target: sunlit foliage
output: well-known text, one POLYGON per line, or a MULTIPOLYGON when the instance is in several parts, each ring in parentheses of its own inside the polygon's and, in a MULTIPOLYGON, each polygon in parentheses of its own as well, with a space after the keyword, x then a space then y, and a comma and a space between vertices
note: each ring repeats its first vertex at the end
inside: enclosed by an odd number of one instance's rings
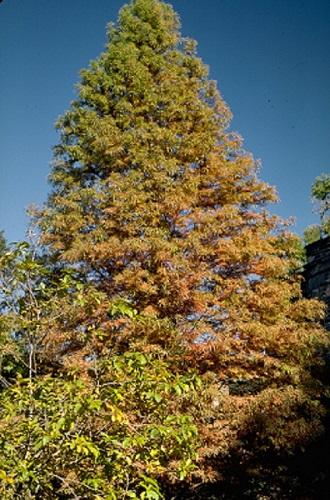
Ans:
POLYGON ((322 238, 330 235, 330 217, 329 213, 330 207, 330 174, 322 174, 315 179, 311 190, 312 200, 316 207, 316 210, 320 217, 320 225, 312 225, 306 228, 304 235, 305 242, 308 244, 312 243, 322 238))
POLYGON ((78 497, 91 498, 126 499, 130 498, 155 499, 162 498, 158 483, 152 477, 165 475, 173 480, 183 478, 195 468, 197 431, 190 416, 177 411, 198 387, 200 383, 195 376, 176 376, 170 373, 164 361, 137 353, 131 353, 120 357, 116 356, 93 367, 93 374, 90 380, 38 377, 32 380, 19 379, 16 385, 2 395, 0 414, 0 492, 2 498, 74 498, 78 497))
POLYGON ((298 239, 287 231, 287 224, 269 213, 266 205, 277 200, 274 190, 258 178, 259 164, 244 150, 241 137, 228 131, 231 113, 196 53, 196 42, 180 37, 178 17, 170 6, 158 0, 134 0, 120 11, 118 24, 109 26, 107 49, 82 72, 77 97, 57 125, 60 134, 50 178, 52 190, 45 207, 32 213, 40 232, 42 251, 35 255, 17 254, 6 257, 10 276, 23 266, 18 282, 20 289, 13 310, 3 307, 7 339, 14 342, 25 367, 24 378, 3 392, 2 414, 3 438, 2 478, 6 494, 42 495, 86 495, 92 490, 96 498, 159 498, 170 489, 174 495, 181 480, 187 489, 198 484, 223 483, 231 460, 246 470, 250 463, 259 472, 268 454, 284 457, 307 445, 322 432, 324 386, 321 377, 328 340, 318 321, 324 312, 319 302, 302 298, 299 276, 294 272, 302 261, 298 239), (45 465, 36 469, 39 460, 45 465))

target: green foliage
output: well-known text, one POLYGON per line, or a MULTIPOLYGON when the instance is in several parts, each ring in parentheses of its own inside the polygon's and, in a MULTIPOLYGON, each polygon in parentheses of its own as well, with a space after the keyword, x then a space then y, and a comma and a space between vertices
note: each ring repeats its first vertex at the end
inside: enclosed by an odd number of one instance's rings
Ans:
POLYGON ((113 303, 109 309, 109 312, 110 316, 115 317, 122 316, 126 316, 132 319, 133 318, 137 315, 137 310, 132 307, 129 302, 121 299, 113 303))
POLYGON ((315 179, 311 191, 312 199, 316 206, 316 210, 320 217, 320 225, 314 225, 307 227, 304 233, 304 237, 306 244, 312 243, 323 237, 330 235, 330 218, 329 214, 330 204, 330 174, 322 174, 315 179))
MULTIPOLYGON (((44 355, 44 350, 48 334, 54 326, 54 321, 68 321, 70 317, 77 317, 79 308, 86 307, 83 297, 83 287, 75 277, 72 269, 52 266, 45 256, 40 256, 40 249, 27 242, 19 242, 8 247, 0 257, 0 331, 6 347, 2 352, 2 361, 0 367, 7 377, 15 377, 16 371, 23 375, 35 376, 39 369, 39 365, 44 355), (71 303, 67 303, 69 298, 71 303)), ((93 304, 93 297, 84 290, 85 296, 89 300, 89 304, 93 304)))
POLYGON ((33 380, 19 379, 14 387, 1 394, 0 453, 0 492, 2 498, 45 498, 82 496, 88 498, 126 499, 130 498, 155 500, 163 498, 156 478, 163 475, 173 480, 186 478, 195 468, 197 443, 197 430, 190 416, 181 411, 190 397, 198 397, 200 381, 192 375, 181 377, 172 374, 165 361, 136 352, 114 357, 101 363, 91 363, 93 378, 88 381, 46 377, 39 377, 33 380))
MULTIPOLYGON (((312 186, 312 197, 321 202, 325 202, 328 201, 329 203, 330 187, 330 174, 322 174, 316 178, 312 186)), ((322 213, 329 208, 328 205, 321 207, 320 212, 322 213)))
POLYGON ((307 227, 304 231, 304 240, 307 245, 313 243, 317 241, 321 238, 322 233, 321 231, 321 227, 318 225, 312 225, 307 227))
POLYGON ((6 249, 6 240, 4 234, 4 232, 2 231, 0 231, 0 255, 3 254, 6 249))

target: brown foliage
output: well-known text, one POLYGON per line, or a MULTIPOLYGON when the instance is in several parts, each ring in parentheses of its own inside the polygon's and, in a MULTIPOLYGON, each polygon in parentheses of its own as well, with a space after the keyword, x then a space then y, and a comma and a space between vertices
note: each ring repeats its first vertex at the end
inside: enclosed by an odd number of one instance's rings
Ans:
POLYGON ((294 249, 295 239, 278 218, 269 214, 265 205, 276 200, 275 191, 257 177, 258 163, 243 149, 241 137, 227 131, 231 112, 207 75, 207 69, 196 55, 193 43, 180 38, 177 18, 170 7, 157 0, 136 0, 123 10, 117 27, 111 27, 106 51, 83 72, 78 97, 57 124, 61 135, 51 176, 54 191, 38 217, 43 239, 50 252, 64 263, 75 266, 87 285, 100 293, 101 299, 79 317, 74 325, 59 324, 48 336, 49 345, 61 347, 65 339, 66 349, 62 357, 63 366, 84 366, 89 355, 98 356, 137 348, 149 352, 161 348, 165 350, 174 370, 183 371, 193 367, 203 375, 214 395, 195 412, 203 439, 204 477, 216 477, 214 457, 223 457, 232 449, 241 447, 241 453, 251 453, 251 443, 257 443, 258 451, 266 449, 289 450, 312 438, 320 429, 322 385, 311 374, 311 367, 323 364, 320 354, 329 341, 317 321, 323 315, 319 302, 302 299, 299 278, 293 273, 299 262, 294 249), (123 302, 135 313, 111 313, 111 307, 123 302))

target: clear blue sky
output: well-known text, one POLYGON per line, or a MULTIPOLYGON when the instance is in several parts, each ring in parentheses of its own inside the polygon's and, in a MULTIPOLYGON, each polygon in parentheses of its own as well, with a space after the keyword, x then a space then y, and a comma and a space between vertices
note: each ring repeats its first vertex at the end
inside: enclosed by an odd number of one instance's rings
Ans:
MULTIPOLYGON (((245 139, 245 147, 262 160, 261 177, 277 187, 281 200, 274 210, 281 215, 297 217, 296 231, 301 232, 306 225, 316 221, 309 198, 310 185, 317 175, 330 170, 330 1, 325 0, 173 0, 172 4, 181 16, 183 34, 198 39, 199 54, 210 67, 211 77, 217 80, 221 92, 234 114, 232 129, 237 130, 245 139)), ((9 240, 24 239, 27 223, 25 207, 31 203, 41 204, 47 196, 47 181, 52 147, 57 141, 57 135, 53 128, 54 121, 68 106, 74 95, 74 86, 78 79, 79 70, 100 53, 105 44, 105 25, 111 20, 115 20, 123 0, 4 0, 0 5, 0 124, 0 228, 4 229, 9 240)))

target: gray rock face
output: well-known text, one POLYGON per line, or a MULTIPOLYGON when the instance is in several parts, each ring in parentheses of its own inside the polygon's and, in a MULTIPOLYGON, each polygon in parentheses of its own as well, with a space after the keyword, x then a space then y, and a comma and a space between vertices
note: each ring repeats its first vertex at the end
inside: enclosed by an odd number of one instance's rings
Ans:
POLYGON ((325 320, 325 328, 330 331, 330 237, 328 237, 306 246, 307 260, 304 270, 304 293, 306 297, 318 298, 324 301, 327 306, 327 314, 325 320))

